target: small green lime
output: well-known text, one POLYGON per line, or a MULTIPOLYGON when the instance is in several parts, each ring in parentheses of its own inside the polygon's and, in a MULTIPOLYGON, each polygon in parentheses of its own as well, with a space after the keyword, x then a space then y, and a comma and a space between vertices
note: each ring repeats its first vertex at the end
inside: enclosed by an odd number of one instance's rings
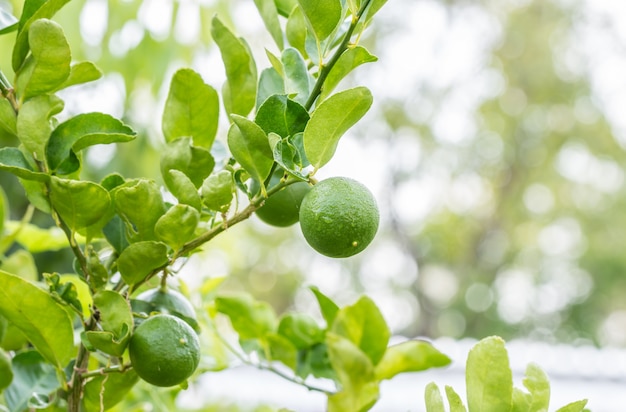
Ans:
POLYGON ((4 350, 0 349, 0 392, 11 384, 13 377, 13 373, 12 369, 11 360, 7 353, 4 350))
POLYGON ((305 182, 298 182, 290 185, 275 193, 265 200, 264 205, 256 211, 257 216, 266 223, 273 226, 282 227, 288 227, 298 222, 299 218, 299 212, 301 203, 306 194, 311 190, 311 186, 305 182))
POLYGON ((150 289, 143 292, 136 297, 136 300, 140 300, 146 302, 150 305, 150 312, 158 312, 175 316, 185 321, 198 333, 200 330, 195 311, 192 305, 183 294, 169 288, 165 289, 159 288, 150 289))
POLYGON ((182 383, 191 376, 198 366, 200 358, 200 346, 198 336, 188 324, 180 319, 170 315, 160 314, 147 319, 136 328, 129 344, 129 352, 131 363, 138 376, 147 382, 155 386, 166 387, 174 386, 182 383))
POLYGON ((352 256, 364 250, 372 241, 377 231, 379 222, 379 213, 375 199, 370 191, 361 183, 353 179, 342 177, 334 177, 322 181, 315 185, 302 201, 299 218, 302 232, 309 245, 321 254, 331 257, 339 258, 352 256))

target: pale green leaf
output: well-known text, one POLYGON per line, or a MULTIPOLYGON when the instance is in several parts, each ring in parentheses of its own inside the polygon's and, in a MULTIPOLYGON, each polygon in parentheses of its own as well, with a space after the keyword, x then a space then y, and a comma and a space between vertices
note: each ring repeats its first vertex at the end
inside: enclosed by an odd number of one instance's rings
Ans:
POLYGON ((61 26, 49 19, 40 19, 33 22, 29 29, 28 40, 32 54, 26 59, 25 63, 16 75, 16 88, 21 100, 53 91, 69 77, 71 58, 70 48, 61 26))
POLYGON ((466 372, 467 399, 469 412, 506 412, 511 409, 513 388, 512 375, 504 340, 495 336, 486 338, 477 343, 470 351, 467 359, 466 372))
POLYGON ((173 75, 163 115, 162 124, 163 133, 167 142, 183 137, 191 137, 195 146, 210 149, 215 139, 218 124, 219 112, 219 99, 216 90, 205 83, 200 75, 191 69, 181 69, 173 75))
POLYGON ((568 404, 563 407, 559 408, 556 412, 583 412, 584 409, 588 401, 585 399, 586 400, 581 400, 573 402, 568 404))
POLYGON ((178 170, 188 177, 196 188, 200 187, 206 177, 210 175, 215 165, 215 161, 212 155, 207 149, 193 145, 190 137, 178 139, 168 143, 167 147, 162 151, 160 163, 161 173, 165 182, 167 187, 175 194, 176 190, 175 176, 168 173, 171 170, 178 170))
POLYGON ((100 79, 102 76, 102 72, 92 62, 88 61, 84 61, 75 64, 71 66, 70 71, 69 77, 60 85, 55 90, 61 90, 72 86, 86 83, 100 79))
POLYGON ((275 333, 268 333, 265 337, 269 345, 270 359, 274 361, 280 361, 291 369, 295 371, 298 364, 298 351, 294 345, 287 339, 285 337, 275 333))
POLYGON ((529 401, 530 401, 528 412, 534 412, 547 411, 549 407, 550 397, 550 384, 547 376, 543 370, 537 365, 533 363, 529 363, 526 370, 526 375, 523 380, 523 384, 527 389, 530 395, 529 401))
POLYGON ((154 227, 159 218, 167 211, 158 185, 154 181, 145 179, 139 179, 137 180, 128 182, 113 191, 114 204, 118 213, 127 223, 128 237, 131 242, 151 240, 155 240, 154 227))
POLYGON ((13 174, 18 177, 27 180, 32 180, 40 182, 46 182, 51 178, 47 173, 36 172, 26 159, 23 154, 18 148, 12 147, 4 147, 0 149, 0 170, 6 171, 13 174))
POLYGON ((222 170, 218 172, 211 174, 203 183, 201 191, 202 201, 205 206, 212 210, 224 213, 228 210, 232 202, 235 189, 232 173, 227 170, 222 170))
POLYGON ((215 301, 217 311, 224 314, 229 317, 234 329, 239 335, 240 340, 255 339, 262 339, 268 333, 275 332, 277 325, 276 315, 273 309, 267 302, 257 301, 247 294, 238 294, 229 296, 218 296, 215 301))
POLYGON ((318 169, 330 161, 336 150, 339 140, 347 130, 365 115, 372 103, 372 95, 366 87, 358 87, 340 92, 330 97, 319 105, 313 113, 304 131, 304 147, 307 157, 313 166, 318 169))
POLYGON ((168 262, 167 247, 164 243, 152 241, 144 241, 131 244, 121 253, 118 259, 118 269, 122 277, 127 284, 133 285, 142 281, 153 271, 165 266, 168 262))
POLYGON ((260 75, 257 93, 256 107, 259 108, 267 99, 273 95, 285 93, 284 80, 275 68, 271 67, 263 70, 260 75))
POLYGON ((282 52, 281 59, 284 68, 285 78, 285 91, 292 99, 303 105, 308 101, 312 81, 308 72, 306 63, 298 50, 292 47, 289 47, 282 52))
POLYGON ((450 359, 435 348, 428 342, 416 340, 410 340, 387 348, 382 359, 376 366, 376 375, 378 379, 390 379, 400 373, 421 371, 432 368, 445 366, 450 363, 450 359))
POLYGON ((212 21, 211 32, 214 39, 220 50, 225 68, 227 80, 224 86, 223 93, 224 102, 227 114, 237 114, 243 116, 248 115, 255 105, 256 99, 257 77, 257 71, 254 59, 247 45, 243 40, 238 38, 215 16, 212 21))
POLYGON ((450 412, 467 412, 462 400, 459 395, 455 392, 453 388, 449 386, 445 386, 445 390, 448 401, 450 408, 450 412))
POLYGON ((273 39, 280 50, 282 50, 284 46, 283 36, 279 20, 277 7, 274 0, 253 0, 258 9, 266 28, 270 33, 273 39))
POLYGON ((15 232, 15 241, 19 243, 27 250, 33 253, 37 253, 47 251, 57 251, 70 246, 69 245, 67 238, 61 229, 55 226, 48 228, 42 228, 33 224, 16 221, 7 221, 7 230, 10 232, 15 232))
POLYGON ((361 46, 355 46, 355 47, 347 49, 339 58, 336 64, 332 68, 325 81, 318 101, 324 100, 329 96, 339 83, 346 76, 357 67, 363 64, 378 61, 377 57, 369 53, 367 49, 361 46))
POLYGON ((94 307, 100 311, 100 324, 102 330, 86 332, 87 338, 95 348, 114 356, 122 356, 130 338, 133 325, 133 318, 131 308, 129 303, 120 293, 110 290, 105 290, 97 293, 93 298, 94 307))
POLYGON ((11 104, 7 99, 0 98, 0 128, 13 135, 17 135, 17 117, 16 113, 11 104))
POLYGON ((103 215, 107 214, 111 207, 111 199, 108 191, 101 186, 93 182, 63 179, 53 176, 51 181, 50 190, 50 199, 54 208, 63 220, 74 232, 97 223, 103 215))
POLYGON ((72 321, 67 311, 46 292, 34 284, 4 271, 0 271, 0 313, 14 325, 27 337, 29 341, 46 360, 59 369, 63 369, 74 356, 76 351, 73 342, 73 328, 72 321))
POLYGON ((180 204, 183 204, 191 206, 200 212, 202 207, 200 194, 189 177, 179 170, 172 169, 166 172, 168 176, 169 185, 168 187, 172 194, 176 197, 180 204))
POLYGON ((193 238, 197 226, 200 220, 200 212, 191 206, 182 204, 177 204, 170 208, 164 215, 160 217, 155 226, 155 233, 158 239, 170 246, 174 250, 179 250, 185 243, 193 238))
POLYGON ((425 394, 426 412, 445 412, 445 409, 442 396, 439 388, 433 381, 426 386, 425 390, 425 394))
POLYGON ((294 7, 288 18, 286 26, 286 36, 289 44, 300 52, 302 56, 308 56, 306 47, 307 35, 307 20, 301 7, 294 7))
POLYGON ((263 182, 270 172, 273 162, 273 154, 267 137, 264 131, 255 123, 241 116, 232 115, 233 123, 228 133, 228 145, 233 156, 250 175, 259 182, 263 182))
POLYGON ((336 29, 340 22, 342 15, 342 7, 341 0, 297 0, 302 9, 318 41, 320 42, 326 39, 336 29))
POLYGON ((28 153, 32 155, 37 159, 43 162, 45 159, 45 152, 47 143, 52 131, 52 127, 50 119, 53 115, 57 114, 63 110, 64 104, 62 100, 54 95, 40 95, 27 100, 22 106, 18 115, 16 124, 18 137, 28 153))
POLYGON ((278 328, 278 333, 287 339, 298 349, 305 349, 324 341, 324 331, 311 316, 303 313, 287 313, 281 317, 278 328))
POLYGON ((274 0, 278 11, 281 15, 285 17, 289 16, 289 15, 293 9, 297 4, 297 0, 274 0))

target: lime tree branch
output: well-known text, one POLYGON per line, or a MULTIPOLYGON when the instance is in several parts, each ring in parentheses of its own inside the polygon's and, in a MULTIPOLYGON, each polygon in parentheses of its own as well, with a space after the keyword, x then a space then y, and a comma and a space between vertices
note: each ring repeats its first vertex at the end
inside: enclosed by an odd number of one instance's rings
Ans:
POLYGON ((357 14, 352 17, 351 23, 340 44, 334 54, 326 64, 321 66, 321 70, 311 93, 305 105, 306 110, 310 110, 322 91, 322 89, 328 75, 343 53, 347 50, 353 33, 371 0, 365 0, 357 14))

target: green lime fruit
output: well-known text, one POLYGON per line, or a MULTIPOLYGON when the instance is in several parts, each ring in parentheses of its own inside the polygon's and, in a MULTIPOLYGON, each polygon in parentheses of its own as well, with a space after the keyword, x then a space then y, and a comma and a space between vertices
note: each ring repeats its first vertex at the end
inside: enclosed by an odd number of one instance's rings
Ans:
POLYGON ((147 290, 138 295, 135 299, 145 302, 149 304, 148 312, 158 312, 163 314, 167 314, 175 316, 183 320, 187 323, 198 333, 200 330, 195 311, 192 305, 183 294, 172 289, 159 287, 147 290))
POLYGON ((11 365, 11 360, 7 353, 4 350, 0 349, 0 392, 11 384, 13 377, 13 373, 11 365))
POLYGON ((200 346, 198 337, 194 330, 184 321, 172 315, 159 314, 147 319, 136 328, 129 344, 129 352, 131 363, 138 376, 147 382, 155 386, 166 387, 174 386, 182 383, 191 376, 198 366, 200 358, 200 346))
POLYGON ((302 201, 299 218, 302 232, 309 245, 320 253, 329 257, 339 258, 350 257, 364 250, 372 241, 377 231, 379 222, 379 212, 375 199, 370 191, 361 183, 353 179, 342 177, 334 177, 322 181, 315 185, 302 201))
POLYGON ((264 222, 270 225, 280 227, 288 227, 298 222, 299 218, 299 212, 301 203, 306 194, 311 190, 311 186, 305 182, 297 182, 286 187, 275 193, 265 200, 265 204, 256 211, 257 216, 264 222))

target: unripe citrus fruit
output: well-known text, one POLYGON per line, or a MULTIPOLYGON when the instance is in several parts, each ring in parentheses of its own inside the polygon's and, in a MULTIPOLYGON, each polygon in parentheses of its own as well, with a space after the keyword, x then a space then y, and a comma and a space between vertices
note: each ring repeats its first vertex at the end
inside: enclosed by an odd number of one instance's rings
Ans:
POLYGON ((200 356, 200 348, 198 336, 190 326, 179 318, 170 315, 160 314, 147 319, 136 328, 129 344, 129 352, 131 363, 138 376, 152 385, 164 387, 174 386, 183 382, 193 374, 199 364, 200 356))
POLYGON ((366 248, 373 239, 378 228, 379 220, 379 214, 376 202, 371 192, 362 184, 353 179, 342 177, 334 177, 322 181, 315 185, 302 201, 299 218, 302 232, 309 245, 323 255, 337 258, 353 256, 366 248))
POLYGON ((305 182, 298 182, 290 185, 275 193, 265 200, 264 205, 256 211, 258 217, 267 224, 280 227, 288 227, 299 221, 299 212, 301 203, 306 194, 311 190, 311 186, 305 182))
POLYGON ((196 332, 200 331, 195 311, 192 305, 185 296, 178 292, 169 288, 165 289, 161 287, 147 290, 138 295, 136 299, 149 303, 150 307, 150 312, 158 312, 175 316, 183 320, 191 326, 196 332))

